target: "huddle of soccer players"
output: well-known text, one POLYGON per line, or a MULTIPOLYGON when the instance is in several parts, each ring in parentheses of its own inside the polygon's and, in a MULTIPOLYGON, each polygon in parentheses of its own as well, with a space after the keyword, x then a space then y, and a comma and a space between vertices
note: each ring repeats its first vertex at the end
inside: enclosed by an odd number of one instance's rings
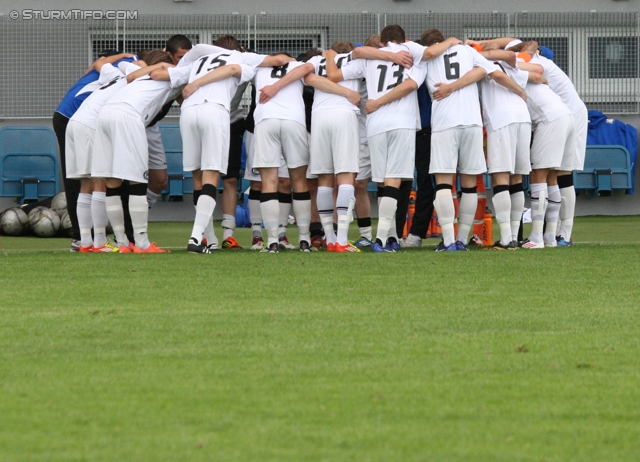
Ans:
POLYGON ((359 252, 358 247, 369 246, 373 252, 396 252, 399 248, 396 215, 403 181, 414 179, 416 131, 421 129, 416 91, 425 81, 432 99, 430 174, 435 176, 436 192, 433 200, 444 238, 436 251, 466 250, 477 206, 476 175, 489 171, 493 180, 493 203, 501 237, 491 249, 530 249, 570 245, 575 201, 571 170, 583 168, 588 113, 567 76, 551 60, 541 56, 537 43, 505 38, 464 44, 433 29, 423 33, 420 44, 407 40, 400 25, 386 26, 380 36, 380 47, 337 42, 330 51, 307 53, 304 64, 283 53, 268 56, 247 52, 233 36, 223 36, 213 44, 192 47, 185 36, 171 37, 165 51, 153 50, 129 64, 135 57, 118 55, 98 60, 89 71, 97 82, 91 89, 77 91, 78 83, 67 95, 91 94, 76 106, 66 130, 66 177, 82 181, 77 207, 81 252, 165 252, 147 239, 148 208, 166 184, 166 167, 156 125, 176 99, 181 105, 180 128, 183 142, 184 170, 193 172, 196 215, 187 248, 191 253, 210 253, 220 247, 212 225, 219 179, 223 177, 223 248, 240 248, 233 236, 240 156, 244 127, 237 107, 249 81, 255 90, 246 139, 247 155, 246 178, 251 181, 249 204, 254 237, 252 248, 275 254, 288 243, 284 237, 283 202, 291 204, 296 218, 299 250, 307 253, 321 246, 330 252, 359 252), (524 205, 522 175, 531 174, 532 231, 527 240, 516 242, 524 205), (370 179, 378 183, 379 222, 373 241, 366 185, 370 179), (461 191, 457 234, 452 190, 454 174, 460 174, 461 191), (347 231, 355 208, 362 237, 354 245, 348 242, 347 231), (305 111, 303 85, 315 87, 310 117, 305 111), (127 236, 122 196, 126 191, 133 232, 127 236), (116 243, 106 240, 107 217, 114 230, 116 243), (487 133, 487 160, 483 150, 483 125, 487 133), (268 242, 264 246, 260 223, 264 223, 268 242), (325 237, 318 240, 318 223, 325 237))

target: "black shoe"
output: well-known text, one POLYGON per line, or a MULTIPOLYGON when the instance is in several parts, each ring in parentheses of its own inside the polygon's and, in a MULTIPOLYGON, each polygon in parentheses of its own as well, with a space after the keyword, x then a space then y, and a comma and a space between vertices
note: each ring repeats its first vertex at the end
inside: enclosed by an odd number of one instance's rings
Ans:
POLYGON ((190 253, 199 254, 207 254, 211 253, 211 252, 208 246, 203 244, 199 244, 196 238, 190 238, 189 243, 187 247, 187 251, 190 253))
POLYGON ((269 245, 270 246, 264 248, 261 252, 268 253, 279 253, 279 244, 277 243, 273 243, 269 245))
POLYGON ((307 253, 311 252, 311 248, 310 243, 305 240, 303 240, 299 242, 299 248, 301 252, 307 252, 307 253))
POLYGON ((500 240, 497 240, 490 248, 491 250, 495 250, 499 251, 504 250, 516 250, 517 248, 517 244, 513 241, 506 245, 501 244, 500 240))

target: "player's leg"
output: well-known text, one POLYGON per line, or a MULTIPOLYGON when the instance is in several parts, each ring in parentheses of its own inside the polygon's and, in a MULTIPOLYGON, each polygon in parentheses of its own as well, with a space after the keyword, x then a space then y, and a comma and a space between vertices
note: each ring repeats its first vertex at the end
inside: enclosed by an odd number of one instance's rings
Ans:
MULTIPOLYGON (((339 249, 346 249, 349 244, 348 239, 348 231, 355 204, 355 190, 354 185, 356 174, 355 172, 342 172, 337 174, 338 192, 336 203, 336 209, 338 216, 337 244, 340 246, 339 249)), ((351 247, 352 251, 357 249, 351 247)))
POLYGON ((296 247, 289 242, 286 235, 289 217, 291 215, 293 198, 290 178, 288 177, 289 173, 287 169, 287 176, 278 176, 278 197, 279 207, 278 230, 278 234, 279 244, 281 249, 293 249, 296 247))
POLYGON ((404 247, 420 247, 422 244, 422 239, 426 238, 433 212, 434 190, 432 177, 429 173, 429 166, 431 154, 430 139, 431 141, 431 133, 430 128, 425 128, 416 134, 416 154, 415 163, 417 175, 417 186, 415 210, 411 228, 407 237, 404 243, 404 247))
POLYGON ((91 207, 91 214, 94 232, 94 245, 98 246, 107 244, 106 228, 108 224, 108 219, 106 205, 106 184, 104 179, 100 178, 92 178, 93 188, 91 207))
POLYGON ((442 243, 436 247, 435 251, 456 251, 456 238, 454 229, 455 209, 452 196, 453 178, 457 168, 458 154, 458 134, 455 128, 432 133, 431 140, 431 159, 429 169, 429 173, 435 176, 436 183, 434 204, 442 234, 442 243))
POLYGON ((456 240, 457 250, 466 250, 469 233, 472 227, 478 203, 477 184, 477 175, 486 172, 486 163, 483 148, 483 140, 482 127, 478 126, 470 126, 453 129, 458 135, 459 166, 461 189, 461 194, 459 202, 458 233, 456 240))
MULTIPOLYGON (((492 250, 503 250, 516 249, 512 244, 511 231, 511 197, 509 191, 510 174, 515 170, 516 147, 515 138, 512 143, 511 125, 487 133, 487 158, 488 170, 492 177, 493 191, 492 201, 495 215, 500 231, 500 239, 491 246, 492 250)), ((516 123, 513 128, 517 129, 516 123)))
POLYGON ((516 156, 515 161, 514 174, 510 176, 509 183, 509 192, 511 201, 510 222, 512 242, 517 243, 522 240, 521 236, 522 232, 521 227, 522 216, 524 211, 525 197, 523 183, 523 175, 529 175, 531 171, 531 154, 530 149, 532 132, 530 123, 517 123, 516 148, 516 156))
POLYGON ((248 206, 252 232, 252 241, 251 250, 263 250, 264 244, 262 233, 262 217, 260 209, 260 198, 262 187, 261 179, 258 171, 254 168, 255 150, 255 141, 253 132, 247 131, 245 137, 246 166, 245 167, 244 178, 250 181, 250 187, 248 201, 248 206))
POLYGON ((358 166, 359 170, 355 183, 355 210, 360 237, 353 244, 360 248, 372 246, 371 203, 368 190, 368 185, 371 180, 371 161, 368 144, 366 143, 360 143, 359 149, 358 166))
POLYGON ((223 181, 222 209, 223 213, 222 227, 223 229, 223 238, 222 247, 225 249, 240 249, 241 247, 234 237, 234 233, 236 226, 236 211, 238 195, 238 184, 240 176, 242 149, 243 139, 245 128, 245 121, 242 119, 235 122, 230 125, 230 139, 227 174, 222 177, 223 181))
POLYGON ((326 242, 327 249, 330 251, 334 250, 337 239, 333 226, 334 206, 334 174, 321 174, 318 179, 317 198, 317 204, 320 220, 324 231, 324 235, 326 242))
POLYGON ((162 141, 161 134, 157 125, 146 128, 146 132, 149 154, 149 169, 148 182, 147 199, 149 208, 153 207, 164 189, 166 188, 168 183, 167 170, 166 155, 162 141))

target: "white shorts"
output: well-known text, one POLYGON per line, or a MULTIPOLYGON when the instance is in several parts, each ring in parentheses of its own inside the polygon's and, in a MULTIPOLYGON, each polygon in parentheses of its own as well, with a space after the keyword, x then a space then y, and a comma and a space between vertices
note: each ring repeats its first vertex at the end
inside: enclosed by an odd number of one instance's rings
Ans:
POLYGON ((256 151, 253 168, 278 168, 280 164, 280 158, 283 154, 288 169, 309 165, 309 153, 307 133, 305 126, 292 120, 276 119, 264 119, 256 125, 254 131, 256 151))
POLYGON ((416 138, 414 129, 395 129, 368 138, 368 143, 371 159, 372 181, 380 183, 386 178, 406 178, 413 179, 415 168, 415 140, 416 138))
POLYGON ((588 129, 588 111, 586 107, 573 115, 575 140, 574 145, 575 149, 575 153, 571 170, 583 170, 585 161, 588 129))
POLYGON ((486 164, 483 147, 483 137, 482 126, 461 126, 435 132, 431 136, 431 156, 429 174, 455 174, 458 170, 460 174, 475 175, 486 172, 486 164))
POLYGON ((92 177, 101 178, 116 178, 141 183, 148 183, 148 146, 144 124, 140 115, 127 104, 106 105, 100 112, 98 119, 98 125, 94 142, 94 151, 92 165, 92 177))
MULTIPOLYGON (((245 143, 246 161, 245 165, 244 178, 250 181, 254 181, 261 182, 261 177, 259 171, 253 167, 253 163, 255 155, 255 135, 252 133, 247 131, 245 134, 245 143)), ((278 169, 278 177, 283 178, 289 178, 289 173, 283 156, 281 154, 281 163, 278 169)))
POLYGON ((183 170, 188 171, 201 170, 218 171, 223 175, 227 173, 230 139, 230 118, 228 110, 220 104, 206 102, 201 104, 188 107, 181 112, 180 121, 180 130, 183 143, 183 170))
POLYGON ((567 115, 550 122, 534 124, 533 139, 531 147, 531 165, 533 170, 546 169, 556 169, 561 167, 565 153, 570 159, 573 155, 573 148, 568 145, 569 138, 572 133, 573 120, 571 115, 567 115))
POLYGON ((346 108, 318 110, 312 113, 313 122, 310 145, 310 160, 309 169, 310 173, 317 175, 321 174, 358 173, 359 137, 359 129, 357 116, 353 110, 346 108))
POLYGON ((66 177, 77 179, 91 177, 91 170, 95 130, 75 120, 70 120, 66 128, 65 141, 66 167, 66 177))
POLYGON ((487 134, 487 161, 489 173, 507 172, 513 174, 527 175, 531 172, 530 157, 531 123, 513 123, 487 134))
POLYGON ((359 147, 359 155, 358 160, 359 170, 357 175, 356 180, 370 180, 372 175, 371 168, 371 159, 368 144, 362 142, 359 147))
POLYGON ((166 156, 159 127, 156 123, 155 125, 146 128, 146 132, 149 152, 149 169, 156 170, 167 170, 166 156))

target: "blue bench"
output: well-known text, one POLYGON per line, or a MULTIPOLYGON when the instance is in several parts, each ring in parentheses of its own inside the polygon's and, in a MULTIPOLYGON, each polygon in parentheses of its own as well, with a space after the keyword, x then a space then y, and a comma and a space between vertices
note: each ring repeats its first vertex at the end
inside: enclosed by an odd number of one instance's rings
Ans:
POLYGON ((1 177, 0 196, 17 198, 19 202, 36 201, 44 197, 54 197, 59 191, 59 166, 57 156, 57 142, 54 132, 49 127, 27 126, 17 126, 0 128, 0 173, 1 177))
POLYGON ((630 156, 628 151, 624 146, 614 145, 593 145, 587 146, 584 169, 581 171, 573 171, 574 187, 581 190, 588 190, 592 196, 605 195, 610 195, 614 189, 628 189, 632 187, 632 177, 630 156))
POLYGON ((167 161, 167 168, 168 184, 162 194, 164 201, 173 199, 182 200, 185 194, 193 194, 193 177, 192 173, 183 171, 183 148, 179 125, 177 124, 160 124, 158 127, 160 131, 167 161))

